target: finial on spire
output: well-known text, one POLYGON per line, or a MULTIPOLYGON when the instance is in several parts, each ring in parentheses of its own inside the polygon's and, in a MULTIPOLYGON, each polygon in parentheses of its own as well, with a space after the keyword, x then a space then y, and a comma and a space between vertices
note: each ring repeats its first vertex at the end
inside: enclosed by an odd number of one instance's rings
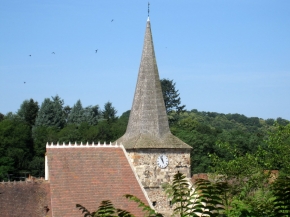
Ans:
POLYGON ((150 10, 149 9, 150 3, 148 1, 148 16, 149 18, 149 14, 150 10))

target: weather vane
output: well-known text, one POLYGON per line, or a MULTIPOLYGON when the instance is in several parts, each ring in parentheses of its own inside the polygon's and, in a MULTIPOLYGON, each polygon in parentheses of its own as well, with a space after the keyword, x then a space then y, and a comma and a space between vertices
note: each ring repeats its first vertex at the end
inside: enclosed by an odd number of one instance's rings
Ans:
POLYGON ((149 9, 150 3, 148 1, 148 16, 149 18, 149 14, 150 10, 149 9))

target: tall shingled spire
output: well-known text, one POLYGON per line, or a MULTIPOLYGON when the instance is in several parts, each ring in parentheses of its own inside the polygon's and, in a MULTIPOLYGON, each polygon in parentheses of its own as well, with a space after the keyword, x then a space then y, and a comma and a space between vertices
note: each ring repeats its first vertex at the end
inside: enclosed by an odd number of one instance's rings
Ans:
POLYGON ((116 142, 122 142, 122 143, 126 149, 145 148, 191 148, 189 146, 171 134, 169 127, 161 86, 156 60, 154 49, 149 17, 148 16, 146 28, 144 43, 136 88, 126 133, 116 142))
POLYGON ((148 133, 157 136, 162 136, 165 134, 170 132, 169 129, 168 121, 163 98, 161 86, 158 71, 155 55, 151 31, 150 25, 150 21, 148 19, 147 23, 144 43, 141 61, 135 93, 128 126, 127 131, 128 134, 133 135, 139 133, 148 133))

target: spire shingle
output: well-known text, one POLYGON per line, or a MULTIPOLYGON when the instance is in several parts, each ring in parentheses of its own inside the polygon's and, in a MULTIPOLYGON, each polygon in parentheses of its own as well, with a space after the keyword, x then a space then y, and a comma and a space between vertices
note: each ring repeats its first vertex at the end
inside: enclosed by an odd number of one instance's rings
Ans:
POLYGON ((160 81, 156 60, 149 17, 147 20, 145 36, 141 61, 139 69, 138 78, 132 107, 126 132, 123 137, 117 140, 118 144, 121 141, 125 148, 191 148, 189 146, 171 134, 169 127, 160 81))

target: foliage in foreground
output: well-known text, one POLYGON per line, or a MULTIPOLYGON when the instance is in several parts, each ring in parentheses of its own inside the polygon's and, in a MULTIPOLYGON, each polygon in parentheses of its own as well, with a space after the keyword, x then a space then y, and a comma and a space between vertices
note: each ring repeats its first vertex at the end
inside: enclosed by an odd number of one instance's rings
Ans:
MULTIPOLYGON (((221 197, 224 191, 224 185, 220 184, 213 184, 206 180, 198 180, 194 186, 191 185, 184 174, 178 172, 175 176, 172 184, 168 184, 164 186, 165 191, 172 203, 171 203, 174 209, 173 215, 177 215, 181 217, 192 216, 208 216, 212 217, 219 216, 222 211, 224 210, 221 197)), ((78 204, 75 206, 81 210, 85 217, 117 216, 124 217, 134 216, 126 210, 116 209, 110 201, 103 201, 97 210, 93 212, 88 211, 84 206, 78 204)), ((163 215, 157 212, 138 198, 132 195, 126 194, 128 195, 124 195, 127 199, 131 200, 137 203, 142 210, 146 216, 151 217, 162 217, 163 215)))
POLYGON ((197 180, 194 185, 191 185, 184 174, 178 172, 178 173, 174 175, 173 183, 162 185, 168 197, 171 201, 174 211, 173 215, 177 215, 182 217, 189 216, 219 216, 223 212, 224 208, 221 196, 225 190, 225 185, 218 183, 212 183, 207 180, 201 179, 197 180))
MULTIPOLYGON (((232 198, 232 190, 229 183, 226 181, 216 182, 200 179, 196 181, 194 185, 191 185, 187 180, 186 176, 181 173, 176 173, 172 184, 164 184, 163 188, 173 208, 173 216, 188 217, 190 216, 195 217, 209 216, 210 217, 256 217, 265 216, 269 217, 284 216, 290 216, 290 177, 282 177, 277 179, 271 186, 273 200, 268 201, 264 191, 258 190, 252 194, 252 203, 256 203, 256 209, 253 209, 241 200, 235 199, 232 198)), ((84 206, 77 204, 76 207, 81 210, 85 217, 100 217, 105 216, 134 217, 131 213, 125 210, 118 209, 114 207, 111 201, 103 201, 96 211, 92 212, 88 211, 84 206)), ((128 199, 137 203, 144 213, 144 216, 153 217, 162 217, 163 215, 157 212, 138 198, 129 194, 124 196, 128 199)))
POLYGON ((290 185, 288 177, 290 173, 289 167, 290 163, 290 125, 282 126, 275 122, 273 130, 268 133, 263 146, 259 146, 255 152, 249 153, 243 153, 238 149, 236 145, 231 145, 228 143, 218 143, 221 149, 228 153, 230 160, 219 157, 215 154, 210 155, 212 162, 212 180, 221 180, 228 183, 227 202, 225 207, 227 216, 235 217, 244 215, 253 216, 279 216, 278 214, 282 209, 284 214, 289 212, 286 204, 290 204, 289 196, 289 189, 286 187, 290 185), (282 200, 286 203, 277 202, 282 200))
POLYGON ((128 211, 120 209, 116 209, 113 205, 111 201, 108 200, 102 201, 101 204, 96 211, 92 212, 90 212, 83 206, 79 204, 76 204, 76 207, 80 209, 84 215, 84 217, 103 217, 101 216, 112 217, 116 216, 123 217, 129 217, 134 216, 128 212, 128 211))
POLYGON ((283 178, 278 178, 278 179, 273 185, 273 190, 275 198, 274 203, 274 210, 275 216, 290 216, 290 177, 281 177, 283 178))

